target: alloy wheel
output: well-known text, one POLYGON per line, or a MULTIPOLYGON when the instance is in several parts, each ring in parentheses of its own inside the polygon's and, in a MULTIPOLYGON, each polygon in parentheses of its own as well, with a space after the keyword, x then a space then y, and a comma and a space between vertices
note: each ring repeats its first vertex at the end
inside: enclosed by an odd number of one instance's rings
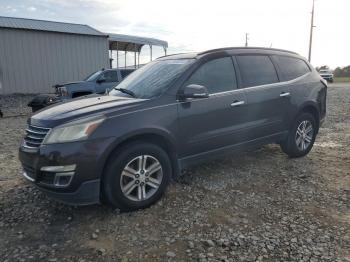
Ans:
POLYGON ((307 120, 303 120, 299 125, 296 131, 295 140, 297 146, 300 151, 305 151, 309 147, 312 142, 314 131, 313 126, 311 122, 307 120))
POLYGON ((141 155, 132 159, 124 168, 121 175, 120 180, 120 186, 124 196, 130 200, 135 201, 143 201, 148 199, 154 195, 158 190, 162 182, 163 178, 163 172, 162 167, 160 163, 155 157, 148 155, 141 155))

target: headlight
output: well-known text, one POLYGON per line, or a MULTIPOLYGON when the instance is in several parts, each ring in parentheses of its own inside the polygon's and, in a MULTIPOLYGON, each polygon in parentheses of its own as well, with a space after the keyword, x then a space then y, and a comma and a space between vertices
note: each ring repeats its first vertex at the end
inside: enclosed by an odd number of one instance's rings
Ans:
POLYGON ((67 142, 76 141, 85 139, 91 135, 96 128, 106 119, 100 116, 99 118, 93 117, 95 118, 89 118, 71 122, 54 128, 50 131, 44 140, 44 144, 60 143, 67 142))
POLYGON ((59 92, 61 96, 65 97, 69 96, 68 95, 67 87, 66 86, 62 86, 60 87, 59 88, 59 92))

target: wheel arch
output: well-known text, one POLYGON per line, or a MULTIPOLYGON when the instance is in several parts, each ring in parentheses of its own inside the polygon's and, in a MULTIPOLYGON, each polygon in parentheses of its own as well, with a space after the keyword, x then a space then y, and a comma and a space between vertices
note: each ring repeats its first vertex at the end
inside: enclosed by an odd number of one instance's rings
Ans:
POLYGON ((180 175, 180 171, 177 154, 177 149, 173 140, 168 134, 163 131, 159 130, 149 129, 151 130, 146 130, 142 132, 136 132, 122 138, 117 141, 112 145, 110 150, 108 150, 107 155, 103 164, 101 175, 102 180, 108 163, 112 159, 113 155, 121 148, 128 144, 133 143, 138 141, 142 142, 146 142, 154 144, 162 148, 168 155, 170 159, 172 167, 172 178, 176 179, 180 175))
POLYGON ((320 124, 320 114, 319 109, 317 103, 313 102, 310 102, 303 105, 298 112, 298 113, 295 118, 302 113, 309 113, 313 115, 316 121, 317 127, 317 132, 318 132, 320 124))

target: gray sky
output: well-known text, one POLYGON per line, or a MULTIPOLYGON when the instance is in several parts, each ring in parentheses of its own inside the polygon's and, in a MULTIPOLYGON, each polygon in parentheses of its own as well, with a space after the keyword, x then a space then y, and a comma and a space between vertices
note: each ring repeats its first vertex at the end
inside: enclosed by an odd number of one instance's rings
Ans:
MULTIPOLYGON (((160 38, 169 42, 169 52, 200 51, 208 49, 229 46, 244 46, 245 32, 249 32, 249 45, 281 48, 295 51, 306 57, 308 53, 308 47, 310 24, 310 16, 312 0, 228 0, 204 1, 176 0, 171 1, 165 0, 55 0, 0 0, 0 15, 88 24, 103 32, 119 33, 160 38)), ((326 64, 333 68, 337 66, 345 66, 350 64, 350 0, 316 0, 314 40, 312 63, 315 66, 326 64)))

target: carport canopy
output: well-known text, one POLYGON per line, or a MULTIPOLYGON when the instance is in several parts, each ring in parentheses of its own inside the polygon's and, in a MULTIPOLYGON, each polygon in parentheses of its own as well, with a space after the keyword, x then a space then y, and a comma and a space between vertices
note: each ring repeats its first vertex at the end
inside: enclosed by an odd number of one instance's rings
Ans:
MULTIPOLYGON (((108 37, 109 49, 112 56, 112 51, 117 51, 117 69, 119 66, 119 60, 118 62, 119 51, 130 52, 134 52, 134 63, 135 69, 139 64, 139 58, 141 50, 144 45, 148 45, 150 48, 150 59, 152 62, 152 46, 160 46, 164 49, 164 53, 166 56, 168 46, 168 42, 161 40, 153 38, 134 36, 128 35, 107 33, 108 37), (138 62, 135 61, 138 54, 138 62)), ((126 55, 125 57, 125 67, 126 65, 126 55)))

